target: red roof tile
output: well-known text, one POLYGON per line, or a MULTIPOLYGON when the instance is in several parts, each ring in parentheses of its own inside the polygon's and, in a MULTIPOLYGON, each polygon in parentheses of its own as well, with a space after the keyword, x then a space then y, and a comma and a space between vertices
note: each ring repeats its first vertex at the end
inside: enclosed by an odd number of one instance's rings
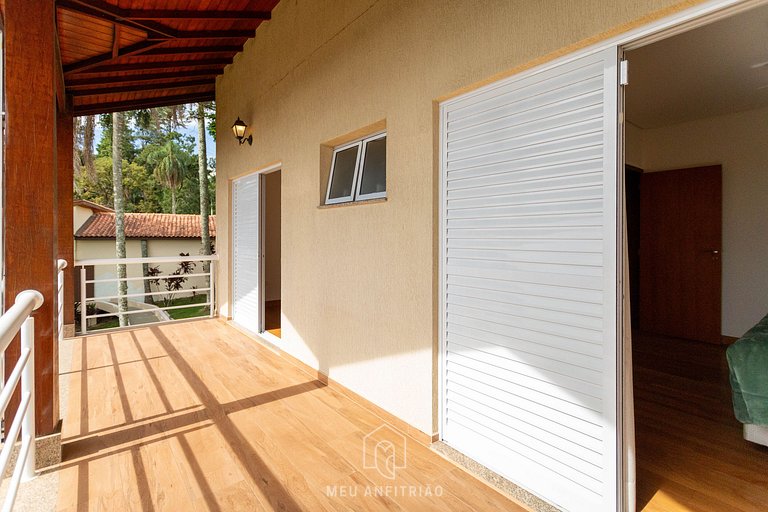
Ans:
MULTIPOLYGON (((126 238, 150 239, 155 238, 201 238, 200 215, 141 213, 125 213, 125 226, 126 238)), ((75 238, 115 238, 115 213, 95 213, 81 226, 75 234, 75 238)), ((209 216, 211 238, 215 236, 215 215, 209 216)))

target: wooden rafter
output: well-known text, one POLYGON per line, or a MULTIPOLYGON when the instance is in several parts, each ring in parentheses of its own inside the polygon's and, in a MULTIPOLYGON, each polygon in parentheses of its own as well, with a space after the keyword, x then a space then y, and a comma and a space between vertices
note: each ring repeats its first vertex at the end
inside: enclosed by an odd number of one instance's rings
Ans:
MULTIPOLYGON (((181 18, 177 16, 171 16, 176 11, 149 11, 164 14, 163 18, 142 16, 132 16, 142 11, 122 9, 100 0, 57 0, 57 6, 77 13, 83 14, 126 26, 145 31, 149 39, 190 39, 233 38, 252 37, 256 28, 247 30, 215 30, 181 31, 151 20, 157 19, 172 20, 181 18)), ((259 17, 255 17, 246 15, 242 18, 233 18, 241 21, 251 21, 259 24, 264 18, 264 12, 259 17)))
POLYGON ((81 96, 92 96, 114 94, 118 94, 128 92, 155 92, 178 88, 197 87, 209 85, 210 86, 215 86, 215 82, 213 78, 189 80, 182 81, 149 83, 140 85, 125 85, 119 86, 105 85, 84 89, 70 89, 69 93, 76 97, 81 96))
POLYGON ((129 9, 125 11, 126 17, 132 20, 149 20, 160 21, 183 20, 257 20, 259 21, 271 19, 271 13, 267 11, 239 10, 235 11, 217 11, 205 10, 201 11, 179 10, 145 10, 129 9))
POLYGON ((118 8, 100 0, 57 0, 57 7, 81 14, 100 19, 116 24, 123 25, 138 30, 146 32, 148 39, 166 39, 173 38, 176 31, 158 23, 142 21, 137 22, 131 20, 120 14, 122 10, 118 8))
MULTIPOLYGON (((81 78, 71 79, 67 81, 67 86, 68 90, 73 90, 78 88, 82 88, 112 85, 121 85, 136 82, 145 82, 178 79, 181 75, 177 72, 163 72, 161 73, 144 73, 132 75, 118 76, 101 76, 86 78, 81 78)), ((215 78, 221 71, 218 69, 205 69, 203 70, 192 70, 184 71, 183 78, 204 77, 215 78)))
POLYGON ((246 3, 230 10, 214 2, 199 6, 194 1, 184 10, 165 9, 168 4, 160 1, 146 2, 135 0, 54 0, 56 6, 63 11, 64 26, 72 29, 76 45, 83 38, 74 27, 80 19, 93 18, 89 23, 110 24, 113 31, 97 38, 101 44, 96 46, 83 40, 87 52, 72 52, 68 54, 69 64, 60 65, 68 96, 75 99, 74 110, 79 115, 200 101, 211 101, 215 95, 215 79, 242 49, 245 40, 255 35, 255 30, 262 21, 271 19, 270 10, 256 10, 254 4, 246 3), (91 56, 75 62, 76 55, 83 53, 91 56), (104 52, 93 56, 93 51, 104 52))
POLYGON ((210 101, 215 100, 215 91, 211 90, 206 92, 138 99, 105 103, 100 103, 92 105, 75 105, 74 110, 74 114, 78 116, 85 115, 89 115, 144 108, 210 101))
POLYGON ((112 58, 117 58, 119 54, 120 46, 120 38, 121 24, 114 24, 113 35, 112 58))
POLYGON ((64 72, 66 76, 87 71, 91 68, 106 64, 120 57, 124 57, 134 55, 141 54, 161 44, 161 42, 153 41, 143 41, 117 50, 117 55, 114 48, 110 51, 75 63, 64 66, 64 72))
POLYGON ((217 53, 228 54, 233 54, 242 51, 244 45, 216 45, 214 46, 194 46, 172 47, 158 47, 142 52, 142 55, 153 56, 184 55, 192 53, 205 54, 217 53))
POLYGON ((105 64, 80 72, 91 73, 109 73, 125 71, 134 71, 189 67, 223 67, 232 63, 233 58, 214 58, 210 59, 200 59, 194 60, 172 61, 138 62, 130 63, 105 64))

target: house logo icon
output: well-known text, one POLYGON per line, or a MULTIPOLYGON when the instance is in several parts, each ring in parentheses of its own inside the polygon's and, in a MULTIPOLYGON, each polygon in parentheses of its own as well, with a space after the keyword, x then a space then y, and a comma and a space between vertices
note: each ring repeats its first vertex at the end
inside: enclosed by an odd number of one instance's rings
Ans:
POLYGON ((384 477, 388 479, 395 479, 397 470, 406 467, 406 437, 396 430, 388 425, 384 424, 363 437, 363 468, 368 469, 375 469, 384 477))

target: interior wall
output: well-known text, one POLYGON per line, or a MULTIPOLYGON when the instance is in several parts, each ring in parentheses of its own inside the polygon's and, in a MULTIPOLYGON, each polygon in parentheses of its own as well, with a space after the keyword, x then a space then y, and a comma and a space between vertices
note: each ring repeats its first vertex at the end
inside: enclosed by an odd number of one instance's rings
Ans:
POLYGON ((626 130, 628 161, 631 147, 640 148, 631 151, 637 166, 649 172, 716 164, 722 164, 723 180, 722 308, 722 335, 740 337, 768 312, 768 269, 765 264, 768 247, 768 155, 766 143, 768 139, 768 108, 694 121, 673 126, 646 130, 626 130))
POLYGON ((281 171, 266 174, 264 178, 265 216, 264 225, 265 229, 264 238, 265 268, 265 301, 280 300, 281 280, 281 171))
POLYGON ((674 0, 623 1, 605 0, 566 0, 549 7, 539 2, 488 0, 470 3, 457 1, 340 0, 335 2, 298 1, 281 2, 217 82, 217 125, 229 127, 238 115, 250 126, 254 145, 239 146, 233 136, 217 138, 217 190, 221 315, 230 316, 229 239, 230 179, 281 162, 282 171, 282 349, 430 435, 437 430, 438 307, 437 154, 437 99, 551 54, 566 54, 570 45, 583 46, 697 2, 674 0), (322 190, 320 162, 321 144, 385 119, 387 130, 387 200, 376 204, 318 208, 318 190, 322 190))

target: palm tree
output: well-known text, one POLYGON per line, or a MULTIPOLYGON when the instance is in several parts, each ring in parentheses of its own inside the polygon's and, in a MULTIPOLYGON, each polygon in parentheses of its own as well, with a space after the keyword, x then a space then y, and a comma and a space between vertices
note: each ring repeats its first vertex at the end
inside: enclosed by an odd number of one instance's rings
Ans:
MULTIPOLYGON (((112 161, 115 222, 116 258, 126 258, 126 244, 125 240, 123 179, 122 168, 122 151, 123 113, 117 112, 112 115, 113 130, 112 135, 112 161)), ((127 326, 127 317, 124 313, 128 310, 127 297, 126 265, 121 263, 117 267, 119 295, 118 311, 119 315, 119 326, 127 326)))
POLYGON ((171 210, 174 215, 176 212, 176 193, 182 187, 184 176, 187 171, 187 167, 186 163, 181 156, 179 146, 171 140, 150 155, 149 161, 155 161, 154 175, 156 179, 170 190, 171 194, 171 210))

